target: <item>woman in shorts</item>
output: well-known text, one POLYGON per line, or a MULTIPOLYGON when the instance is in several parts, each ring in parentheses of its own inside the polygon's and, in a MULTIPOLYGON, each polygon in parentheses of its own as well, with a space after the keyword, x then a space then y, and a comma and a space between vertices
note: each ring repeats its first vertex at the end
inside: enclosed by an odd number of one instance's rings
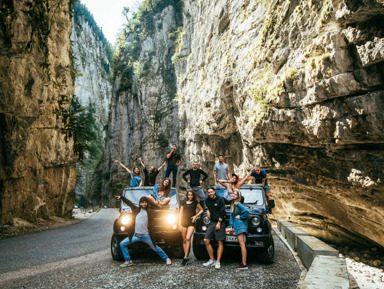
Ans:
POLYGON ((160 185, 157 184, 154 186, 152 194, 147 197, 148 201, 152 204, 156 206, 161 208, 162 207, 168 206, 169 203, 171 199, 170 199, 169 195, 171 187, 171 182, 169 178, 165 178, 160 185))
POLYGON ((245 238, 247 233, 248 225, 248 218, 249 212, 247 208, 241 203, 241 193, 238 189, 233 192, 233 199, 231 205, 230 225, 226 232, 229 234, 233 234, 237 237, 241 250, 242 259, 242 263, 235 268, 240 269, 246 270, 248 269, 247 262, 247 250, 245 244, 245 238))
POLYGON ((196 219, 203 214, 203 209, 199 202, 197 201, 195 192, 191 189, 187 191, 186 198, 181 202, 180 213, 180 225, 182 234, 183 242, 183 247, 185 255, 182 261, 181 265, 186 265, 188 261, 188 257, 191 245, 191 239, 194 232, 195 228, 196 219), (196 208, 200 211, 196 214, 196 208))

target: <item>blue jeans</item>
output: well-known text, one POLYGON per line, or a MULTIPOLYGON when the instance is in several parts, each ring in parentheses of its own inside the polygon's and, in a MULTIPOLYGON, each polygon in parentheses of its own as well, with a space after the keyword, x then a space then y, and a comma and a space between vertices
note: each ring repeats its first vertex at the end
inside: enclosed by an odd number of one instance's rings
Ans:
POLYGON ((206 198, 206 196, 201 186, 196 186, 190 187, 189 185, 188 190, 191 189, 192 189, 200 199, 202 201, 204 201, 206 198))
POLYGON ((159 255, 161 259, 166 260, 168 257, 164 251, 158 246, 153 244, 149 234, 144 235, 140 235, 134 234, 131 240, 129 240, 129 236, 120 242, 120 246, 125 260, 127 261, 131 259, 129 253, 127 245, 135 243, 138 242, 142 242, 146 244, 155 252, 159 255))
POLYGON ((168 178, 170 174, 171 170, 173 172, 173 176, 172 187, 175 187, 176 185, 176 177, 178 168, 179 167, 175 166, 168 165, 166 170, 165 177, 166 178, 168 178))

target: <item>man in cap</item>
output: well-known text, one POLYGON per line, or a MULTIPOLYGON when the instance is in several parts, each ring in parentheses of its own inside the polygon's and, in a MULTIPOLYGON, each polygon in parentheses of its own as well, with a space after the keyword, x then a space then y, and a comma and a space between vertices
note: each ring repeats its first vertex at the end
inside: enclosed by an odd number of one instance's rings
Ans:
POLYGON ((131 207, 133 216, 134 228, 134 232, 133 236, 129 236, 120 242, 120 246, 124 257, 125 262, 119 266, 123 267, 127 267, 133 265, 128 249, 128 245, 138 242, 142 242, 146 244, 154 251, 165 261, 167 265, 171 265, 171 261, 163 250, 152 241, 150 230, 151 226, 150 227, 151 217, 151 212, 148 208, 148 201, 146 197, 141 197, 139 203, 139 207, 135 206, 132 202, 123 196, 117 196, 116 198, 122 200, 126 204, 131 207))

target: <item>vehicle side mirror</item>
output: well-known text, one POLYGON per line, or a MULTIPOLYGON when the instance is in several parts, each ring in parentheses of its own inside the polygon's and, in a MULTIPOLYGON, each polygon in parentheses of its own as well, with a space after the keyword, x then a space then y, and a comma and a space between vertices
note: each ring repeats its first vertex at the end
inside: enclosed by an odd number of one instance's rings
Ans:
POLYGON ((275 203, 274 199, 272 199, 268 201, 268 204, 269 208, 274 208, 275 207, 275 203))

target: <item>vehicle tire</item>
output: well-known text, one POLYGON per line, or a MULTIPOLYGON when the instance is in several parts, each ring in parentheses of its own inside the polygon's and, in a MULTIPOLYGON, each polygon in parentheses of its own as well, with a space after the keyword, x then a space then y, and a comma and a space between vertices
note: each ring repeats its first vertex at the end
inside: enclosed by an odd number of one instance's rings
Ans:
POLYGON ((120 244, 121 239, 120 241, 117 237, 118 236, 113 235, 111 241, 111 253, 113 260, 118 261, 123 261, 124 259, 121 249, 120 244))
POLYGON ((268 248, 264 248, 259 251, 258 255, 258 259, 260 263, 267 264, 272 264, 274 261, 274 252, 275 254, 274 248, 274 244, 273 237, 271 243, 268 248))
POLYGON ((192 242, 193 252, 195 256, 198 260, 205 260, 209 258, 209 256, 205 246, 204 245, 196 244, 193 237, 193 244, 192 242))
POLYGON ((172 246, 171 248, 171 252, 170 252, 172 256, 173 257, 178 259, 182 259, 184 256, 184 252, 183 245, 181 244, 177 246, 172 246))

